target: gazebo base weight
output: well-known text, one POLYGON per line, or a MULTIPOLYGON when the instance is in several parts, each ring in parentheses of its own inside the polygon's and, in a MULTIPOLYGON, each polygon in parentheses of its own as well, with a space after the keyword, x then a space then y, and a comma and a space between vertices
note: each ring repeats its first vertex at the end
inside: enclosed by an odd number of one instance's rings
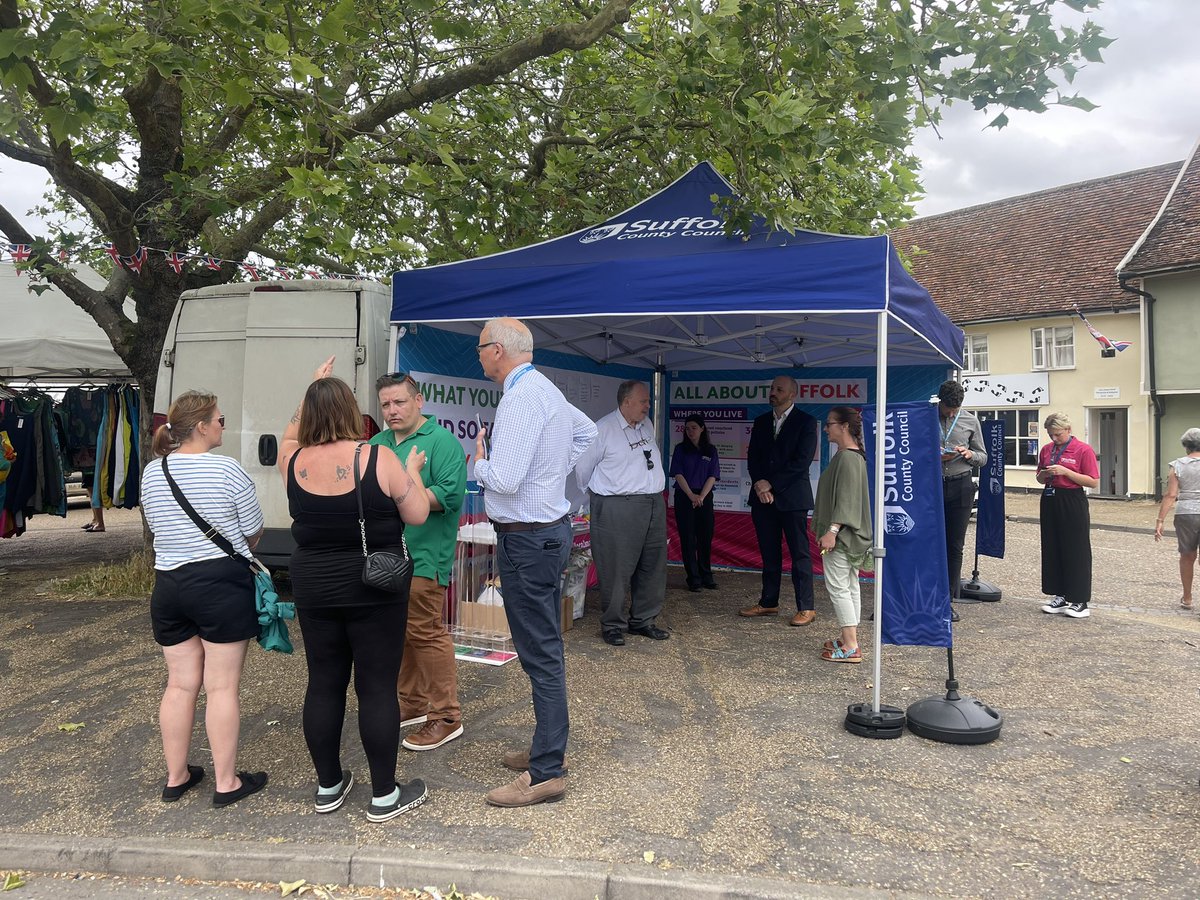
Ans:
POLYGON ((877 714, 870 703, 849 704, 844 724, 847 731, 860 736, 877 739, 897 739, 903 734, 906 719, 904 710, 886 705, 881 705, 877 714))

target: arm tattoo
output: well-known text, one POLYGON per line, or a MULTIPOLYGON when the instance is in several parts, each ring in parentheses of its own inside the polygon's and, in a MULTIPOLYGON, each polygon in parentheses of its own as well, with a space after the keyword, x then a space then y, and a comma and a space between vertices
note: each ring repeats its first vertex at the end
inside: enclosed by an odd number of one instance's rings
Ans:
POLYGON ((300 408, 298 407, 296 411, 291 418, 290 421, 293 424, 297 424, 300 420, 300 408))
POLYGON ((338 481, 344 480, 348 475, 350 471, 349 467, 339 465, 335 467, 336 479, 338 481))
POLYGON ((306 468, 298 470, 298 473, 300 478, 307 480, 308 477, 306 468))

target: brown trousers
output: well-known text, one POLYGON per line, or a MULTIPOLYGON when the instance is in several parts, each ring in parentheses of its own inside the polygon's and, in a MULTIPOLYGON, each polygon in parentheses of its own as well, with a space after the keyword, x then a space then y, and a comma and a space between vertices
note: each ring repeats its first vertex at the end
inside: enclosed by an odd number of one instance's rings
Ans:
POLYGON ((431 721, 439 719, 456 722, 462 718, 457 695, 456 661, 453 642, 444 625, 443 616, 445 589, 434 580, 414 575, 411 586, 405 644, 397 686, 401 709, 405 716, 426 713, 431 721))

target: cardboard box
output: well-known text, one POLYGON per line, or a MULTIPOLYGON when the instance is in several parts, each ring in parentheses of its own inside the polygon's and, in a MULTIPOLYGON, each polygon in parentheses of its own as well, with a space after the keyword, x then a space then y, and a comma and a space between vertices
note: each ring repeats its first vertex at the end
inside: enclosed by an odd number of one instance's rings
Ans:
MULTIPOLYGON (((509 636, 510 632, 505 610, 500 606, 460 600, 457 606, 457 624, 462 630, 509 636)), ((560 616, 561 628, 564 633, 573 627, 573 603, 571 597, 564 594, 561 603, 560 616)))

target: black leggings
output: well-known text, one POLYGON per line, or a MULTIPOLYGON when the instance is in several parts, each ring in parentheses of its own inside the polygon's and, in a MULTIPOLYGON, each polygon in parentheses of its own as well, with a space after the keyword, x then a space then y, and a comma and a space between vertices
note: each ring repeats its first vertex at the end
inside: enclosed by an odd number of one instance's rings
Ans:
POLYGON ((304 734, 321 786, 332 787, 342 779, 340 749, 348 686, 352 667, 359 708, 358 718, 360 737, 369 764, 374 797, 389 795, 395 788, 400 726, 397 680, 401 664, 407 618, 407 601, 369 606, 298 609, 298 617, 304 640, 309 675, 303 713, 304 734))

